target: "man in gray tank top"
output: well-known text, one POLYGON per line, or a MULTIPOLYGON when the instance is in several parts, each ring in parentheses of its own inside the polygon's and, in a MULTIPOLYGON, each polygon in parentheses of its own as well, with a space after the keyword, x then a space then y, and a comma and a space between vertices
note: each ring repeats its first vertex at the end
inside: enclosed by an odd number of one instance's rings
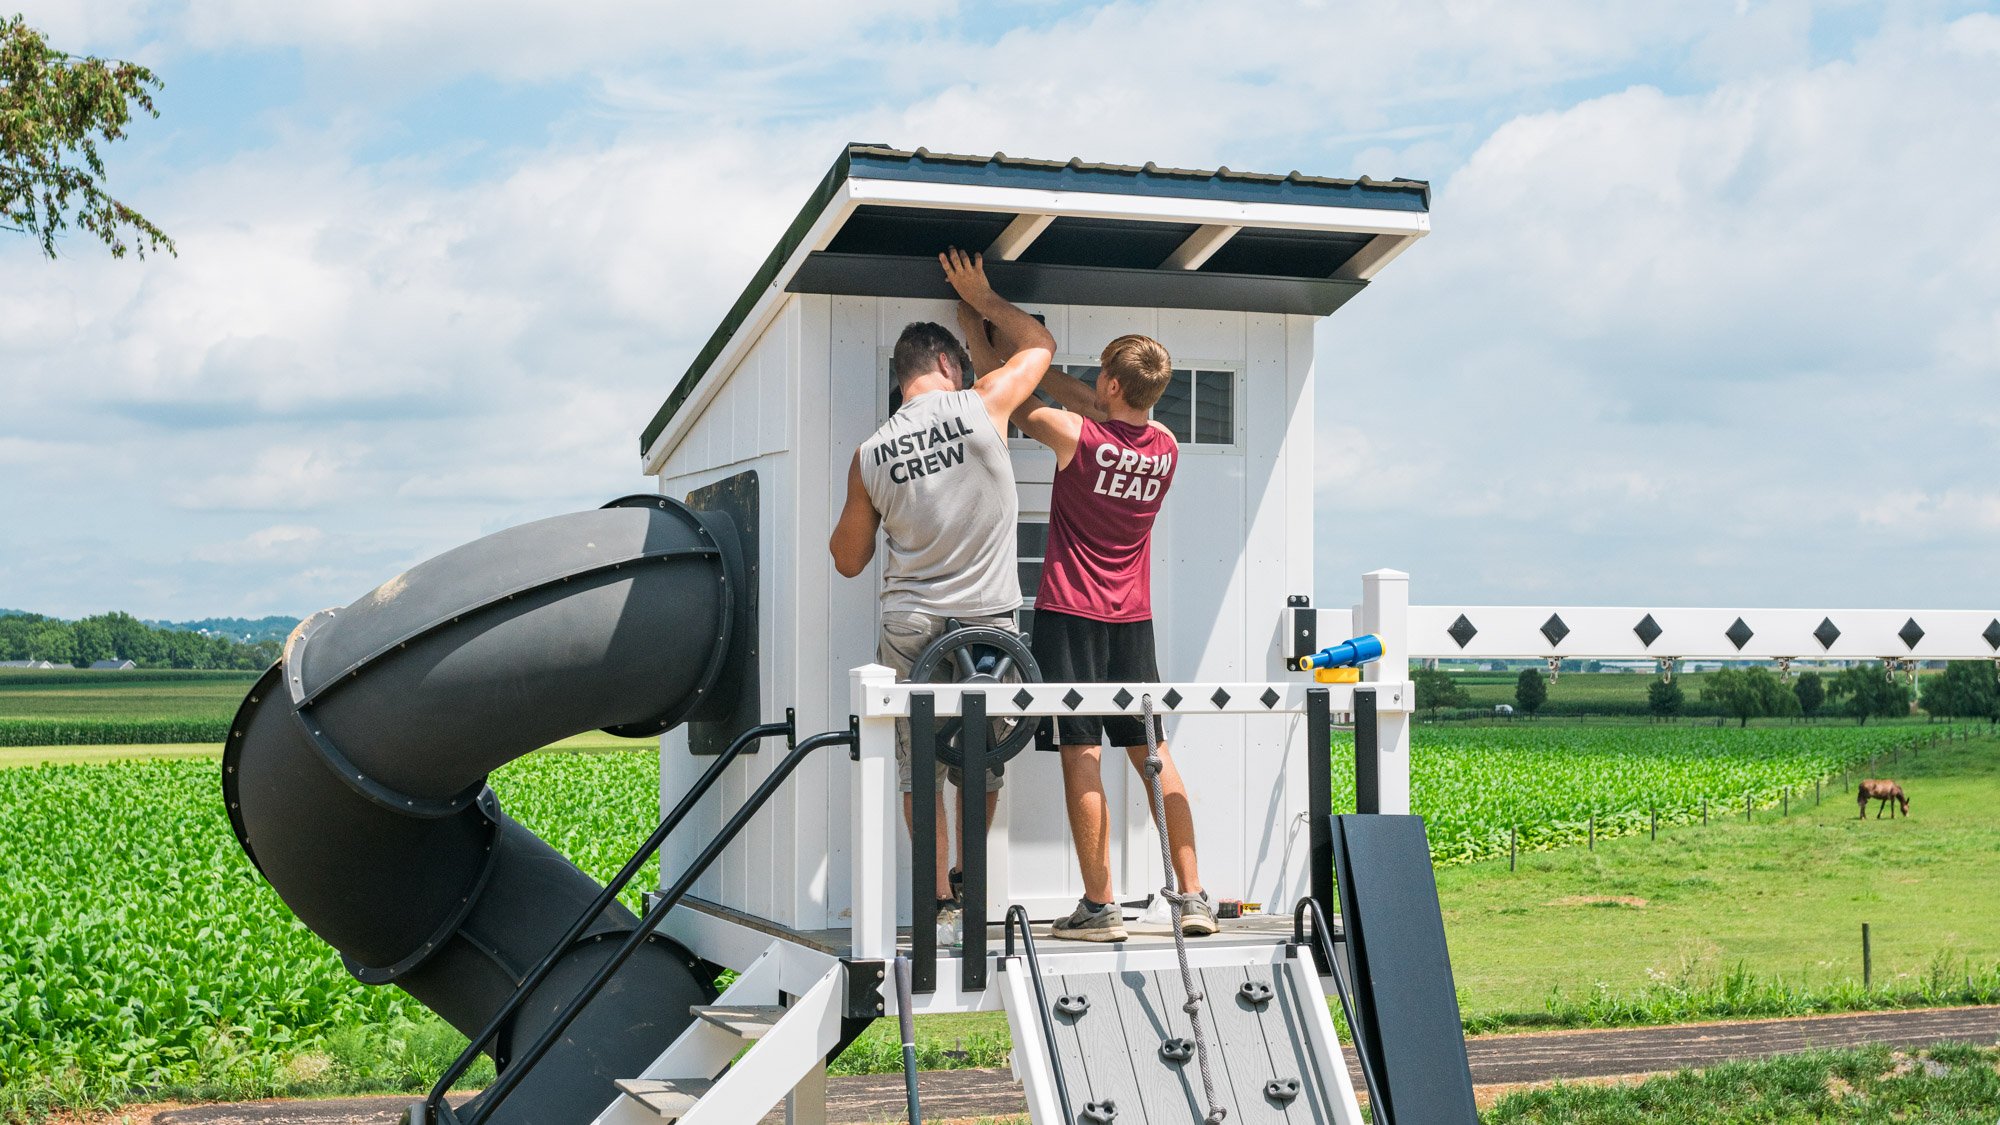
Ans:
MULTIPOLYGON (((1021 602, 1016 551, 1017 496, 1006 436, 1011 413, 1034 393, 1054 354, 1055 342, 1041 322, 995 294, 984 275, 982 259, 954 249, 939 257, 947 278, 961 299, 957 314, 962 330, 988 338, 1005 361, 965 388, 972 364, 952 332, 932 322, 914 322, 904 329, 892 353, 891 370, 903 402, 899 410, 859 447, 849 466, 846 503, 828 543, 838 571, 847 578, 861 575, 875 555, 877 528, 885 534, 879 659, 906 679, 916 658, 945 631, 947 619, 1016 631, 1014 615, 1021 602)), ((936 842, 939 907, 955 908, 948 832, 941 816, 936 842)), ((911 813, 908 722, 897 722, 897 753, 906 824, 911 813)), ((1003 781, 997 772, 988 776, 988 824, 1003 781)), ((940 765, 937 785, 959 779, 940 765)))

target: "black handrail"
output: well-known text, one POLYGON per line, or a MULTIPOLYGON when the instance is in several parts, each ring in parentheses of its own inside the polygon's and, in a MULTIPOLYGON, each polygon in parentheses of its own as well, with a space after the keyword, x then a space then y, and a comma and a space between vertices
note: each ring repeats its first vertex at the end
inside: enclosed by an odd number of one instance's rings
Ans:
POLYGON ((1064 1122, 1076 1121, 1076 1117, 1071 1108, 1055 1031, 1045 994, 1029 918, 1025 908, 1017 904, 1009 907, 1004 921, 1004 959, 1014 958, 1014 932, 1018 922, 1041 1025, 1050 1057, 1051 1070, 1064 1122))
POLYGON ((1341 1004, 1369 1094, 1375 1120, 1384 1125, 1391 1125, 1388 1109, 1375 1075, 1372 1060, 1363 1038, 1363 1030, 1358 1022, 1335 958, 1330 928, 1317 900, 1308 895, 1300 900, 1294 912, 1294 945, 1306 945, 1304 921, 1308 913, 1312 916, 1314 942, 1329 975, 1333 978, 1336 994, 1341 1004))
POLYGON ((565 933, 523 979, 520 985, 434 1084, 423 1104, 423 1122, 436 1125, 447 1092, 474 1065, 483 1045, 492 1041, 583 934, 595 922, 719 779, 728 766, 750 746, 763 739, 782 735, 790 739, 795 736, 795 725, 789 715, 785 722, 763 724, 750 728, 733 741, 716 759, 565 933))
POLYGON ((810 753, 831 745, 853 745, 857 738, 851 729, 819 734, 795 744, 702 850, 668 890, 656 897, 637 925, 529 1047, 487 1088, 477 1109, 464 1120, 463 1125, 481 1125, 557 1043, 586 1006, 651 935, 739 833, 751 821, 795 769, 810 753))

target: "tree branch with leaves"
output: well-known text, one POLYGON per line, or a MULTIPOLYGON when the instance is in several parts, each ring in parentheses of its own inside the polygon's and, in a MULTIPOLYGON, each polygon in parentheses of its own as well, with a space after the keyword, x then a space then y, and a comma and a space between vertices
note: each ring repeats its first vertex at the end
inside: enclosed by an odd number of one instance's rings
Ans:
POLYGON ((71 228, 96 237, 118 258, 132 252, 143 258, 149 250, 175 253, 173 240, 151 221, 104 189, 106 169, 98 146, 122 139, 135 112, 158 118, 152 96, 163 84, 148 68, 130 62, 73 56, 49 46, 45 36, 16 15, 0 22, 0 228, 35 237, 47 258, 57 257, 58 237, 71 228))

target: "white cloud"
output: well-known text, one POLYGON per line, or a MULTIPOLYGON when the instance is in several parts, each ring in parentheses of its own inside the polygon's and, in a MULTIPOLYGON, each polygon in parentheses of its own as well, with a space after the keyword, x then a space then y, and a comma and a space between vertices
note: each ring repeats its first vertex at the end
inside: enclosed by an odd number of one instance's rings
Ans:
MULTIPOLYGON (((1398 372, 1343 401, 1341 421, 1366 427, 1374 444, 1426 465, 1425 484, 1404 514, 1360 508, 1379 530, 1373 540, 1323 536, 1323 562, 1337 575, 1389 562, 1429 579, 1420 600, 1717 601, 1932 605, 1990 601, 1990 558, 2000 547, 1991 492, 1961 482, 1991 480, 1991 451, 2000 446, 2000 315, 2000 219, 1986 198, 2000 170, 2000 91, 1984 48, 1992 17, 1980 15, 1942 26, 1890 28, 1842 59, 1745 76, 1685 95, 1639 86, 1504 123, 1435 192, 1435 232, 1320 336, 1358 370, 1398 372)), ((1322 496, 1331 518, 1347 523, 1349 504, 1338 491, 1322 496)))

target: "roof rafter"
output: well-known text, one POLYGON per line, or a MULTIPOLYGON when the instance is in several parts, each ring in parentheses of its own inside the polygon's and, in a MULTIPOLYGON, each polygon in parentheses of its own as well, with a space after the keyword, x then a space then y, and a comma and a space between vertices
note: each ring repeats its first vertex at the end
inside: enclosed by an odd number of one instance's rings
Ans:
POLYGON ((1008 262, 1016 259, 1053 223, 1056 216, 1052 214, 1023 213, 1016 216, 985 251, 985 257, 1008 262))
POLYGON ((1158 268, 1173 270, 1197 270, 1218 250, 1244 228, 1239 225, 1219 224, 1208 224, 1200 227, 1167 257, 1158 268))

